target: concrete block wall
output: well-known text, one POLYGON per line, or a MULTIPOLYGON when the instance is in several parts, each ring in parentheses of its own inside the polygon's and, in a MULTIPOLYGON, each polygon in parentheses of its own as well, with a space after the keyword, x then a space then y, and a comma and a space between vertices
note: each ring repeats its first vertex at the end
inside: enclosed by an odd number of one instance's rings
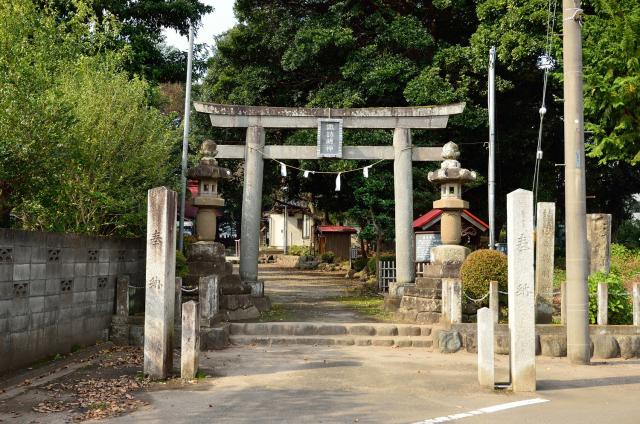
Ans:
POLYGON ((124 239, 95 237, 72 234, 34 232, 0 229, 0 373, 25 366, 51 355, 68 353, 72 348, 89 345, 103 339, 115 309, 115 294, 116 278, 118 274, 130 274, 132 284, 140 285, 144 284, 145 261, 145 243, 143 239, 124 239))

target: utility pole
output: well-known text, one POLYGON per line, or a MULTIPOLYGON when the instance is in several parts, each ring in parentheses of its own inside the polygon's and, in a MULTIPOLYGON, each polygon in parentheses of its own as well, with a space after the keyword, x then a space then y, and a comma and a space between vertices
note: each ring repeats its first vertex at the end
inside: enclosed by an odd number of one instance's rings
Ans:
POLYGON ((583 96, 582 50, 580 18, 582 13, 581 0, 563 0, 564 113, 565 159, 565 210, 566 244, 567 300, 567 348, 570 361, 576 364, 590 364, 590 349, 587 282, 588 272, 586 226, 585 152, 584 147, 583 96))
POLYGON ((495 74, 496 52, 495 46, 491 46, 489 57, 488 101, 489 119, 489 152, 488 175, 488 202, 489 224, 489 249, 496 249, 495 232, 495 74))
POLYGON ((178 250, 182 252, 184 245, 184 218, 186 206, 186 192, 187 180, 186 176, 188 160, 188 143, 190 123, 191 89, 193 50, 193 43, 194 35, 193 26, 189 25, 189 44, 185 93, 184 120, 182 151, 180 207, 179 233, 178 242, 178 250))

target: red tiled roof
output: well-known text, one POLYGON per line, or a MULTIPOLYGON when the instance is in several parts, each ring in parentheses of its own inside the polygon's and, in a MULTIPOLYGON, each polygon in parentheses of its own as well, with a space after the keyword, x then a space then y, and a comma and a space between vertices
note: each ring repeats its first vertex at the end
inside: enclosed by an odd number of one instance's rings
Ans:
MULTIPOLYGON (((438 221, 436 220, 442 213, 442 209, 432 209, 432 210, 413 221, 413 229, 420 229, 426 226, 431 226, 428 224, 432 223, 431 225, 435 224, 438 221)), ((465 209, 463 212, 468 218, 468 219, 472 221, 479 227, 483 228, 483 231, 487 230, 490 227, 486 223, 465 209)))
POLYGON ((479 224, 486 229, 489 229, 489 225, 479 218, 471 213, 470 211, 465 209, 463 212, 464 214, 468 216, 479 224))
POLYGON ((432 209, 432 210, 413 221, 413 228, 417 228, 419 229, 423 227, 429 223, 434 220, 442 214, 442 210, 440 209, 432 209))
POLYGON ((318 226, 318 231, 322 233, 341 233, 356 234, 357 230, 353 227, 348 226, 328 225, 324 225, 322 226, 318 226))

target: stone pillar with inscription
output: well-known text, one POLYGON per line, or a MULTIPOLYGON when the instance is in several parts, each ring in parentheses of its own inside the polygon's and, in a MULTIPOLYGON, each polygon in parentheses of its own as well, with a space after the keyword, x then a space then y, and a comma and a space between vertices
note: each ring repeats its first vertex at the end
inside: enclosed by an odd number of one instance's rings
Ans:
POLYGON ((587 238, 590 263, 589 275, 599 271, 609 274, 610 269, 611 245, 611 220, 612 216, 609 214, 587 214, 587 238))
POLYGON ((148 193, 146 278, 145 295, 144 358, 144 373, 153 379, 163 379, 168 377, 172 369, 172 359, 175 295, 176 216, 177 197, 175 192, 165 187, 150 189, 148 193))
POLYGON ((535 267, 536 317, 536 323, 547 324, 552 323, 553 307, 553 285, 555 237, 555 203, 551 202, 539 202, 537 205, 537 214, 535 250, 536 256, 535 267))
POLYGON ((510 364, 511 384, 514 392, 531 392, 536 390, 535 337, 534 263, 533 226, 533 195, 531 191, 520 189, 507 194, 507 231, 508 253, 508 306, 510 341, 510 364))

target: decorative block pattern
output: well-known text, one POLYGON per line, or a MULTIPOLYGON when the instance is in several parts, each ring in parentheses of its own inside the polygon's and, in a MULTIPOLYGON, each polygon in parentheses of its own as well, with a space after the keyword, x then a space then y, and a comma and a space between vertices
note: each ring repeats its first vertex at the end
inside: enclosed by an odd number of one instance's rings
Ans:
POLYGON ((14 296, 17 298, 25 298, 29 296, 29 283, 27 282, 22 282, 18 283, 14 283, 14 296))
POLYGON ((88 249, 88 261, 91 262, 97 262, 98 260, 98 250, 94 250, 90 249, 89 251, 88 249))
POLYGON ((70 293, 73 289, 73 280, 61 280, 60 284, 61 292, 64 293, 70 293))
POLYGON ((61 249, 49 249, 48 252, 48 262, 60 262, 61 258, 61 249))
POLYGON ((107 287, 108 279, 108 277, 98 277, 97 282, 97 287, 98 289, 102 289, 107 287))
POLYGON ((0 248, 0 263, 12 263, 13 261, 13 249, 11 248, 0 248))

